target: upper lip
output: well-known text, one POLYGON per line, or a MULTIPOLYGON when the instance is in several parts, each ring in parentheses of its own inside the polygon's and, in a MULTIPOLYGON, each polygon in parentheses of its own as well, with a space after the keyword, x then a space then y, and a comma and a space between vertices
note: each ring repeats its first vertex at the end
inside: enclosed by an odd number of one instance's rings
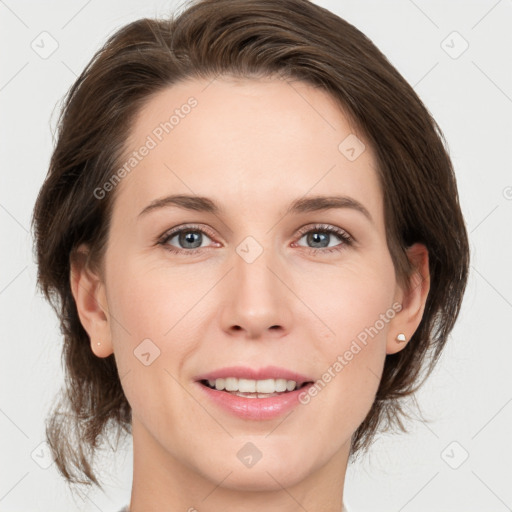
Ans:
POLYGON ((295 381, 299 387, 302 383, 313 381, 314 379, 299 373, 275 366, 269 366, 258 369, 247 367, 238 366, 234 367, 225 367, 200 375, 195 378, 196 381, 207 380, 214 380, 218 378, 225 378, 232 377, 240 379, 258 380, 275 379, 283 379, 295 381))

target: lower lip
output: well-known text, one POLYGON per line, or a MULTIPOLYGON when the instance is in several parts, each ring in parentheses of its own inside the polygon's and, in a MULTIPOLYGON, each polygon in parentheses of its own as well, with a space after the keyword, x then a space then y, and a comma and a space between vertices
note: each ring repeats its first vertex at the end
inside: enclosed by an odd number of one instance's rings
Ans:
POLYGON ((286 413, 295 407, 300 404, 299 399, 299 395, 308 390, 312 383, 306 385, 296 390, 272 397, 264 398, 245 398, 223 391, 216 390, 197 382, 197 383, 211 400, 225 410, 243 419, 256 420, 267 420, 276 418, 286 413))

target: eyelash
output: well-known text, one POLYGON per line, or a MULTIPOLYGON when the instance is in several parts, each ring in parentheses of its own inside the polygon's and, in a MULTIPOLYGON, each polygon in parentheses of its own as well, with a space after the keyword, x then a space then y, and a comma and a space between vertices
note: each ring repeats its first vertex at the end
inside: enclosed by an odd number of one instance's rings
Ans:
MULTIPOLYGON (((342 242, 336 246, 328 248, 315 248, 300 246, 311 254, 338 252, 353 245, 354 241, 353 237, 349 235, 346 231, 336 227, 324 224, 317 224, 312 226, 307 226, 298 230, 299 241, 305 235, 311 232, 317 232, 333 234, 339 237, 342 242)), ((170 253, 194 255, 207 247, 200 247, 193 249, 178 249, 168 244, 169 240, 183 232, 200 232, 213 239, 214 237, 211 232, 204 227, 197 225, 188 225, 179 229, 174 229, 165 233, 158 239, 157 244, 165 247, 170 253)))

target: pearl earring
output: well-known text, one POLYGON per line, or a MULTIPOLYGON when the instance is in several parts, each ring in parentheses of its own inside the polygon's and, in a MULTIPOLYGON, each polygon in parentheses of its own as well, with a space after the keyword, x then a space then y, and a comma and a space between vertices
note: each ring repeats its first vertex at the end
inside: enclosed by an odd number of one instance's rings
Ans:
POLYGON ((405 334, 401 333, 399 333, 396 338, 396 340, 398 343, 402 343, 406 342, 406 338, 405 334))
POLYGON ((101 342, 97 342, 98 347, 100 344, 101 346, 101 342))

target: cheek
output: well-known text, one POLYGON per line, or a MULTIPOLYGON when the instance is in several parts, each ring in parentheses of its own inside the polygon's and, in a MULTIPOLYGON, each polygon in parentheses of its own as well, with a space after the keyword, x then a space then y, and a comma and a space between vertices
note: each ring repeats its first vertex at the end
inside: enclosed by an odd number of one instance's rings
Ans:
MULTIPOLYGON (((317 413, 321 415, 323 410, 331 411, 331 416, 325 417, 325 422, 331 426, 333 435, 341 425, 346 425, 349 431, 354 430, 363 421, 373 402, 379 384, 386 353, 386 342, 390 321, 397 315, 392 306, 395 287, 394 272, 391 260, 383 257, 374 264, 347 264, 335 272, 329 271, 315 275, 316 291, 308 295, 308 303, 325 325, 322 336, 313 335, 318 358, 323 362, 319 367, 323 372, 316 384, 317 391, 311 390, 310 396, 304 396, 304 402, 316 402, 317 413)), ((305 284, 311 285, 312 280, 305 284)))
POLYGON ((342 349, 353 339, 370 327, 377 323, 377 331, 386 331, 389 319, 395 314, 392 307, 395 290, 395 275, 391 259, 384 254, 373 260, 368 258, 347 260, 335 266, 329 265, 312 269, 300 269, 297 273, 296 290, 300 290, 297 294, 304 298, 311 310, 324 323, 327 340, 326 346, 334 351, 342 349), (387 316, 383 325, 382 315, 387 316))
POLYGON ((199 280, 179 267, 172 268, 168 263, 163 262, 157 265, 146 262, 141 258, 132 258, 116 259, 114 255, 111 260, 116 261, 111 267, 109 288, 114 291, 110 294, 109 303, 118 321, 123 324, 134 338, 147 337, 160 338, 171 330, 176 323, 185 316, 192 304, 200 298, 201 285, 199 280))
POLYGON ((116 258, 114 254, 111 259, 112 264, 108 274, 109 280, 107 284, 109 308, 112 316, 111 327, 115 353, 120 375, 129 371, 137 373, 144 370, 144 360, 155 361, 154 366, 159 367, 164 364, 174 374, 177 368, 196 344, 194 331, 190 329, 197 319, 194 319, 194 306, 207 291, 211 279, 203 281, 195 275, 176 268, 172 269, 169 265, 156 267, 137 258, 116 258), (166 354, 172 347, 172 357, 166 354))
MULTIPOLYGON (((198 335, 190 327, 196 323, 193 307, 205 292, 209 281, 203 283, 198 279, 190 282, 191 274, 164 266, 157 267, 136 257, 122 258, 113 254, 107 283, 109 308, 111 313, 111 325, 116 362, 125 394, 135 414, 142 423, 158 431, 168 429, 164 437, 174 432, 168 425, 180 425, 173 415, 175 410, 181 411, 192 408, 189 397, 175 379, 180 380, 182 364, 199 343, 198 335)), ((201 420, 201 411, 197 411, 196 423, 201 420)))

